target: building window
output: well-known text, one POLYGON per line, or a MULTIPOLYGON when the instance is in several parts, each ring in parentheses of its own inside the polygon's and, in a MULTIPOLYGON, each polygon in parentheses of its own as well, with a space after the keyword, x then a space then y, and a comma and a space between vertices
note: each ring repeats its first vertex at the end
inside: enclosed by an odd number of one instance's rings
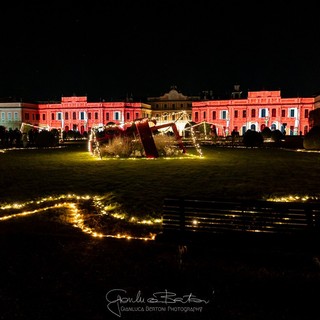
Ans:
POLYGON ((42 120, 45 121, 46 119, 46 118, 45 114, 42 114, 42 120))
POLYGON ((106 114, 106 121, 109 121, 110 120, 110 116, 108 111, 106 114))
POLYGON ((247 111, 245 110, 243 110, 242 115, 243 118, 246 118, 247 116, 247 111))
POLYGON ((307 109, 305 109, 304 113, 304 117, 307 118, 309 117, 309 110, 307 109))
POLYGON ((255 124, 251 124, 250 130, 251 129, 252 131, 256 131, 256 125, 255 124))
POLYGON ((234 110, 234 118, 238 118, 238 110, 234 110))
POLYGON ((220 116, 221 119, 227 119, 227 111, 226 110, 222 110, 220 116))
POLYGON ((276 110, 274 107, 271 112, 272 116, 272 117, 276 117, 276 110))
POLYGON ((14 112, 14 120, 17 121, 18 119, 18 112, 14 112))
POLYGON ((164 104, 164 109, 167 109, 167 104, 164 104))
POLYGON ((281 110, 281 117, 285 117, 285 110, 283 110, 285 109, 281 110))
POLYGON ((68 114, 69 116, 68 112, 65 112, 65 120, 68 120, 69 119, 68 114))
POLYGON ((159 107, 158 103, 157 105, 156 103, 155 108, 158 109, 159 107))
POLYGON ((295 110, 296 109, 293 108, 289 109, 289 117, 293 118, 294 116, 295 118, 295 110))
POLYGON ((215 120, 216 118, 216 111, 212 111, 212 119, 215 120))
POLYGON ((36 120, 40 120, 40 114, 36 114, 36 120))
POLYGON ((273 131, 276 130, 276 124, 273 123, 271 126, 271 130, 273 131))
POLYGON ((57 120, 61 121, 62 119, 62 114, 63 113, 59 112, 57 114, 57 120))
POLYGON ((304 126, 304 134, 305 136, 308 132, 308 126, 304 126))
POLYGON ((73 112, 73 120, 76 120, 76 112, 73 112))
POLYGON ((85 120, 85 112, 81 111, 83 112, 80 112, 80 120, 85 120))
MULTIPOLYGON (((5 121, 5 114, 3 111, 1 114, 1 120, 4 121, 5 121)), ((26 113, 26 115, 27 115, 27 114, 26 113)))
POLYGON ((98 120, 99 119, 98 114, 98 112, 95 112, 94 114, 95 120, 98 120))
POLYGON ((198 122, 199 121, 198 116, 198 112, 195 112, 195 122, 198 122))
POLYGON ((54 113, 51 113, 51 120, 55 120, 55 116, 54 113))
MULTIPOLYGON (((25 120, 29 120, 29 113, 25 113, 25 120)), ((4 112, 3 114, 3 120, 4 118, 4 112)))
POLYGON ((130 113, 128 111, 126 114, 126 120, 130 120, 130 113))
POLYGON ((172 109, 175 109, 175 104, 172 104, 172 109))
POLYGON ((119 111, 115 111, 114 114, 114 120, 115 120, 119 121, 120 119, 120 112, 119 111))
POLYGON ((8 121, 12 121, 12 114, 13 113, 9 112, 8 111, 7 116, 8 121))
POLYGON ((184 107, 183 103, 182 105, 181 103, 180 108, 183 109, 184 107))
POLYGON ((251 111, 251 117, 254 118, 256 117, 256 111, 257 110, 253 109, 251 111))
POLYGON ((135 116, 137 120, 139 117, 139 113, 136 113, 135 116))
POLYGON ((264 108, 265 109, 260 109, 260 116, 261 118, 265 118, 267 116, 267 112, 265 111, 268 111, 264 108))
POLYGON ((91 120, 91 112, 88 112, 88 119, 91 120))
POLYGON ((203 115, 203 119, 206 119, 206 112, 204 110, 203 115))

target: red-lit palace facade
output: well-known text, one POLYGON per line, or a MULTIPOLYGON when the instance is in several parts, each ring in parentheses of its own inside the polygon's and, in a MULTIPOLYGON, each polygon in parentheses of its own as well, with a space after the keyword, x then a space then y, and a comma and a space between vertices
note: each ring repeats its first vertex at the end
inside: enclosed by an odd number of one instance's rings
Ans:
MULTIPOLYGON (((41 103, 34 106, 21 104, 21 109, 17 117, 21 116, 21 121, 35 126, 61 129, 65 131, 73 130, 81 133, 88 132, 94 127, 112 124, 123 124, 127 122, 131 122, 136 119, 147 117, 151 117, 151 106, 140 102, 88 102, 86 96, 73 96, 71 97, 62 97, 61 102, 47 103, 41 103)), ((1 111, 1 103, 0 108, 1 111)))
POLYGON ((215 127, 216 131, 219 136, 223 136, 230 135, 233 130, 237 131, 242 135, 249 129, 256 131, 262 131, 266 126, 273 130, 279 130, 289 135, 295 135, 304 134, 309 131, 309 124, 308 122, 309 112, 314 109, 315 98, 281 98, 280 91, 260 91, 250 92, 249 90, 247 99, 236 98, 238 99, 222 100, 194 101, 192 104, 192 118, 194 122, 207 122, 215 127))
MULTIPOLYGON (((257 131, 262 131, 264 127, 268 127, 272 130, 286 131, 286 135, 304 135, 310 130, 309 123, 309 112, 315 108, 317 98, 281 98, 280 91, 249 91, 246 99, 232 94, 232 100, 205 100, 187 98, 189 120, 197 123, 206 122, 216 129, 216 133, 220 136, 230 135, 233 130, 237 130, 241 136, 249 129, 257 131)), ((65 131, 74 130, 81 133, 90 132, 91 128, 111 124, 123 124, 146 117, 150 118, 158 116, 157 100, 154 105, 131 101, 121 102, 88 102, 86 96, 72 96, 70 97, 62 97, 60 102, 31 103, 19 102, 0 102, 0 125, 10 129, 19 129, 22 123, 27 123, 35 126, 60 129, 65 131)), ((182 99, 180 95, 176 94, 171 97, 170 103, 175 106, 182 99)), ((177 112, 176 108, 165 109, 165 111, 171 121, 175 118, 169 112, 177 112)), ((158 100, 163 103, 161 96, 158 100)))

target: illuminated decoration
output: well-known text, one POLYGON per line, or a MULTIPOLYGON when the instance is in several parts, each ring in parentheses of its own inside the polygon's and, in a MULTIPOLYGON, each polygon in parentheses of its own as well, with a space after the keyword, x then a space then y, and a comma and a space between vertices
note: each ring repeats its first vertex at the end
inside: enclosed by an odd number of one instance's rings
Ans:
MULTIPOLYGON (((138 119, 132 122, 125 123, 121 125, 116 125, 98 126, 93 128, 89 137, 88 147, 88 151, 94 155, 98 156, 102 159, 101 145, 109 141, 118 136, 130 138, 134 140, 138 137, 144 149, 147 158, 151 159, 158 158, 159 154, 154 141, 153 134, 156 131, 164 131, 164 133, 169 129, 171 129, 174 135, 180 149, 185 155, 186 149, 182 141, 182 137, 179 133, 176 124, 176 122, 187 115, 186 111, 182 111, 178 113, 173 113, 176 119, 174 122, 164 123, 157 125, 157 118, 148 119, 148 118, 138 119)), ((189 122, 189 127, 193 144, 201 158, 203 155, 199 144, 197 142, 193 127, 189 122)))
POLYGON ((0 221, 25 217, 46 212, 56 213, 62 208, 63 219, 58 220, 62 223, 66 222, 74 227, 79 228, 81 231, 94 237, 103 238, 131 239, 142 240, 154 240, 156 235, 153 230, 161 225, 162 219, 141 219, 131 216, 130 218, 126 213, 121 212, 120 205, 114 202, 112 194, 108 194, 104 196, 81 196, 73 194, 63 195, 55 197, 46 197, 38 200, 21 203, 4 204, 0 206, 0 221), (103 232, 105 229, 116 230, 112 233, 103 232), (144 225, 143 232, 139 225, 144 225), (128 232, 124 232, 123 229, 128 229, 128 232), (120 232, 115 226, 119 226, 120 232), (145 226, 149 226, 149 230, 147 230, 145 226))
POLYGON ((283 202, 302 202, 315 201, 319 201, 319 197, 317 196, 312 196, 304 195, 306 196, 293 195, 289 195, 287 196, 275 197, 271 197, 265 200, 268 200, 266 201, 283 202))

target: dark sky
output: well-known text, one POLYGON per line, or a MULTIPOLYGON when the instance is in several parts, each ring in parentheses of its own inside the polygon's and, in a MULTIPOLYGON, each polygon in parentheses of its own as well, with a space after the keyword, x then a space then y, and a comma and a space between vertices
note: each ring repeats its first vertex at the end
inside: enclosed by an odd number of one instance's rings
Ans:
POLYGON ((286 1, 247 3, 243 1, 161 0, 136 0, 74 1, 17 1, 11 0, 1 11, 0 27, 1 33, 0 98, 13 97, 25 100, 60 100, 62 95, 87 95, 89 101, 122 99, 131 94, 136 100, 151 96, 159 96, 169 91, 171 85, 176 85, 181 92, 188 95, 197 95, 204 90, 212 90, 217 99, 232 90, 233 84, 240 84, 242 90, 281 90, 283 97, 312 96, 320 91, 320 27, 316 9, 305 2, 294 3, 286 1))

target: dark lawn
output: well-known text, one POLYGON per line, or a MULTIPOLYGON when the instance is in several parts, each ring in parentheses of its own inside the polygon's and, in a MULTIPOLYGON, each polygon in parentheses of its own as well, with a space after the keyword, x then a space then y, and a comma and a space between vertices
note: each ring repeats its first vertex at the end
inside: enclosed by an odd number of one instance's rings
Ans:
POLYGON ((126 211, 141 216, 148 214, 160 215, 163 198, 170 195, 199 198, 248 198, 259 199, 271 196, 302 195, 317 195, 320 190, 320 154, 273 149, 240 149, 207 147, 203 148, 204 158, 188 158, 179 160, 175 159, 169 160, 164 159, 148 160, 100 160, 90 155, 83 146, 79 147, 45 150, 24 150, 10 151, 0 154, 0 202, 24 201, 46 196, 72 193, 83 195, 90 194, 99 195, 111 192, 115 195, 118 202, 123 205, 126 211))
MULTIPOLYGON (((209 243, 202 245, 190 245, 182 265, 178 261, 177 248, 175 244, 144 241, 93 238, 70 226, 58 223, 41 215, 0 222, 0 319, 83 319, 90 320, 119 319, 108 310, 105 296, 111 289, 123 289, 127 291, 126 296, 135 297, 140 290, 143 297, 149 297, 158 291, 170 290, 180 297, 192 293, 199 298, 210 301, 207 305, 191 303, 183 304, 176 302, 173 307, 204 307, 202 312, 167 311, 163 312, 122 311, 121 319, 254 319, 314 319, 318 311, 318 303, 320 296, 320 267, 318 257, 307 251, 286 252, 233 247, 232 243, 227 247, 220 243, 209 243)), ((103 194, 112 191, 128 212, 142 215, 153 212, 160 216, 163 197, 170 195, 196 197, 231 198, 262 198, 270 195, 305 194, 318 194, 320 179, 319 154, 277 150, 208 148, 204 150, 205 159, 165 160, 96 160, 83 149, 74 147, 73 149, 46 150, 20 150, 0 154, 1 176, 1 202, 23 201, 50 195, 69 193, 84 194, 103 194)), ((131 303, 132 308, 138 305, 146 308, 146 304, 131 303)))

